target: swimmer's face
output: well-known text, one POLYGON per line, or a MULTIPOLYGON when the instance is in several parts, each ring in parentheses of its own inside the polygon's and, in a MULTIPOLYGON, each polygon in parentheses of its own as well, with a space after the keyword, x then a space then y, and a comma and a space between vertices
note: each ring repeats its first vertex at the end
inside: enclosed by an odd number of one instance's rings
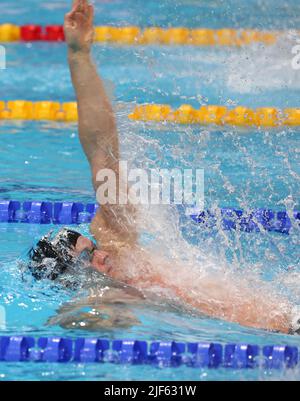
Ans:
POLYGON ((108 253, 98 250, 96 246, 88 237, 80 236, 77 240, 74 251, 74 256, 79 258, 83 256, 83 260, 85 259, 88 264, 88 266, 102 273, 108 274, 111 270, 111 266, 108 253))

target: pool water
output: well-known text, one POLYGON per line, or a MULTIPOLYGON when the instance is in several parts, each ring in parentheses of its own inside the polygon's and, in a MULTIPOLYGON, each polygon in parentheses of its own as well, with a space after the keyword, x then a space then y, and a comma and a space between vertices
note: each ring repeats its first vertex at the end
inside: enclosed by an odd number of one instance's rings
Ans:
MULTIPOLYGON (((94 46, 94 57, 103 77, 114 84, 114 105, 116 110, 124 160, 133 160, 135 165, 143 167, 182 168, 186 167, 203 168, 205 172, 205 207, 235 207, 243 209, 262 207, 278 210, 300 208, 299 198, 300 154, 299 147, 300 129, 257 130, 205 127, 178 127, 129 122, 127 115, 136 103, 152 102, 170 104, 175 107, 183 103, 202 104, 291 107, 298 106, 300 87, 300 72, 291 69, 291 49, 295 42, 287 39, 267 49, 260 45, 241 49, 206 49, 187 47, 131 47, 94 46)), ((297 337, 246 328, 236 324, 171 310, 166 307, 152 308, 141 306, 130 307, 141 323, 128 328, 96 331, 69 330, 46 326, 47 321, 63 303, 75 295, 52 287, 45 283, 35 283, 22 275, 18 261, 36 239, 48 232, 53 226, 0 223, 0 265, 0 304, 5 306, 8 324, 1 334, 55 335, 77 337, 82 335, 113 339, 168 340, 182 341, 241 342, 261 345, 278 344, 300 344, 297 337)), ((79 144, 76 126, 45 122, 1 122, 0 199, 94 202, 95 197, 90 180, 89 168, 79 144)), ((170 239, 181 233, 188 249, 213 260, 226 260, 228 268, 248 277, 270 282, 273 287, 290 297, 296 304, 300 302, 299 255, 299 229, 294 228, 290 234, 225 232, 201 227, 194 223, 179 210, 178 222, 164 219, 165 241, 171 246, 170 239)), ((275 7, 271 0, 251 1, 241 5, 239 1, 175 1, 147 1, 128 0, 124 1, 96 1, 96 24, 134 24, 138 25, 232 27, 268 29, 294 29, 298 27, 299 3, 291 0, 275 7)), ((268 373, 263 371, 201 370, 182 367, 176 369, 107 365, 59 365, 9 364, 0 363, 0 379, 71 380, 168 380, 300 379, 298 370, 268 373)), ((66 60, 65 44, 11 44, 6 47, 8 61, 7 70, 1 70, 1 100, 16 99, 74 101, 66 60)), ((13 1, 4 3, 0 23, 60 23, 68 5, 66 1, 42 2, 31 0, 25 3, 13 1)), ((153 225, 160 226, 162 222, 159 218, 153 225)), ((88 226, 79 227, 88 234, 88 226)))

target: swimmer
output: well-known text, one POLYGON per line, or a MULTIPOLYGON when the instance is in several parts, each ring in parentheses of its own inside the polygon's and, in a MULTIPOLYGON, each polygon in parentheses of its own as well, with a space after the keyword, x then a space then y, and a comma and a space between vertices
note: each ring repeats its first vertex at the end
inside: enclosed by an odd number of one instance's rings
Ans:
MULTIPOLYGON (((300 331, 299 321, 291 303, 279 294, 261 290, 250 285, 245 278, 238 281, 227 274, 197 276, 197 272, 184 272, 184 266, 177 266, 174 261, 169 261, 145 249, 139 242, 139 233, 137 228, 138 210, 134 205, 102 204, 90 226, 93 241, 77 232, 65 229, 52 238, 44 237, 30 253, 31 261, 29 267, 34 277, 39 280, 45 278, 56 281, 80 262, 83 270, 86 267, 132 288, 137 288, 138 293, 149 290, 161 291, 208 316, 233 322, 249 327, 285 333, 294 333, 300 331)), ((92 60, 91 53, 94 32, 93 25, 94 8, 85 0, 75 0, 72 9, 65 17, 64 27, 68 53, 68 60, 73 84, 78 102, 79 124, 79 135, 82 146, 90 165, 93 184, 96 192, 99 186, 96 178, 98 170, 105 169, 113 170, 118 178, 121 176, 118 163, 120 159, 119 140, 114 113, 102 81, 92 60)))

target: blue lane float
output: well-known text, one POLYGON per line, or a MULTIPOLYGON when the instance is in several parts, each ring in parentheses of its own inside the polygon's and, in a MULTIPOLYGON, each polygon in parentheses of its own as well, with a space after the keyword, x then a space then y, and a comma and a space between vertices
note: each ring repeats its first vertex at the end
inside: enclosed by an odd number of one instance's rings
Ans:
POLYGON ((149 365, 163 367, 174 367, 185 366, 193 368, 205 368, 216 369, 220 368, 231 369, 249 369, 262 368, 267 370, 297 368, 299 364, 299 352, 297 347, 285 345, 273 345, 261 347, 249 344, 228 344, 224 345, 213 343, 185 343, 172 341, 168 342, 150 342, 135 340, 118 340, 110 341, 105 339, 91 338, 81 338, 73 339, 57 337, 44 337, 36 339, 28 336, 1 336, 0 341, 0 362, 69 363, 106 363, 140 365, 149 365))
POLYGON ((223 208, 216 211, 207 210, 191 216, 195 222, 204 226, 207 228, 212 228, 220 226, 224 230, 237 230, 248 233, 265 231, 276 232, 284 234, 289 234, 292 228, 293 227, 299 230, 300 226, 300 212, 294 210, 291 217, 286 211, 274 211, 266 209, 258 209, 249 211, 245 211, 232 208, 223 208))
POLYGON ((54 202, 30 201, 22 202, 5 200, 0 202, 0 222, 15 223, 46 224, 56 224, 67 225, 89 223, 94 217, 99 206, 96 204, 85 204, 77 202, 54 202))
MULTIPOLYGON (((285 211, 274 211, 266 209, 258 209, 250 211, 245 211, 233 208, 223 208, 216 210, 206 210, 190 216, 194 222, 206 228, 212 229, 216 227, 225 230, 237 230, 248 233, 266 231, 288 234, 292 228, 300 229, 300 211, 294 211, 291 216, 285 211)), ((44 224, 73 225, 91 222, 99 206, 93 203, 85 204, 78 202, 54 202, 31 201, 22 202, 16 201, 4 200, 0 202, 0 222, 11 223, 44 224)))

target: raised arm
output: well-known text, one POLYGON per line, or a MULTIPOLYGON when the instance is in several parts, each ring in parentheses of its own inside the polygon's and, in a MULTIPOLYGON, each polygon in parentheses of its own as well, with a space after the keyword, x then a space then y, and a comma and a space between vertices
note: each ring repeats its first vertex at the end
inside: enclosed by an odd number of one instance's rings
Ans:
MULTIPOLYGON (((97 192, 99 184, 96 179, 99 170, 110 169, 115 173, 118 184, 119 176, 119 142, 114 113, 102 81, 92 60, 91 53, 94 32, 93 23, 94 10, 87 0, 75 0, 71 12, 66 14, 64 27, 68 51, 68 57, 72 80, 78 103, 79 125, 79 132, 80 140, 91 167, 94 188, 97 192)), ((129 205, 120 206, 116 204, 109 203, 101 206, 100 212, 91 226, 93 234, 102 242, 134 244, 136 240, 136 234, 134 226, 134 217, 135 211, 133 207, 129 205)))

